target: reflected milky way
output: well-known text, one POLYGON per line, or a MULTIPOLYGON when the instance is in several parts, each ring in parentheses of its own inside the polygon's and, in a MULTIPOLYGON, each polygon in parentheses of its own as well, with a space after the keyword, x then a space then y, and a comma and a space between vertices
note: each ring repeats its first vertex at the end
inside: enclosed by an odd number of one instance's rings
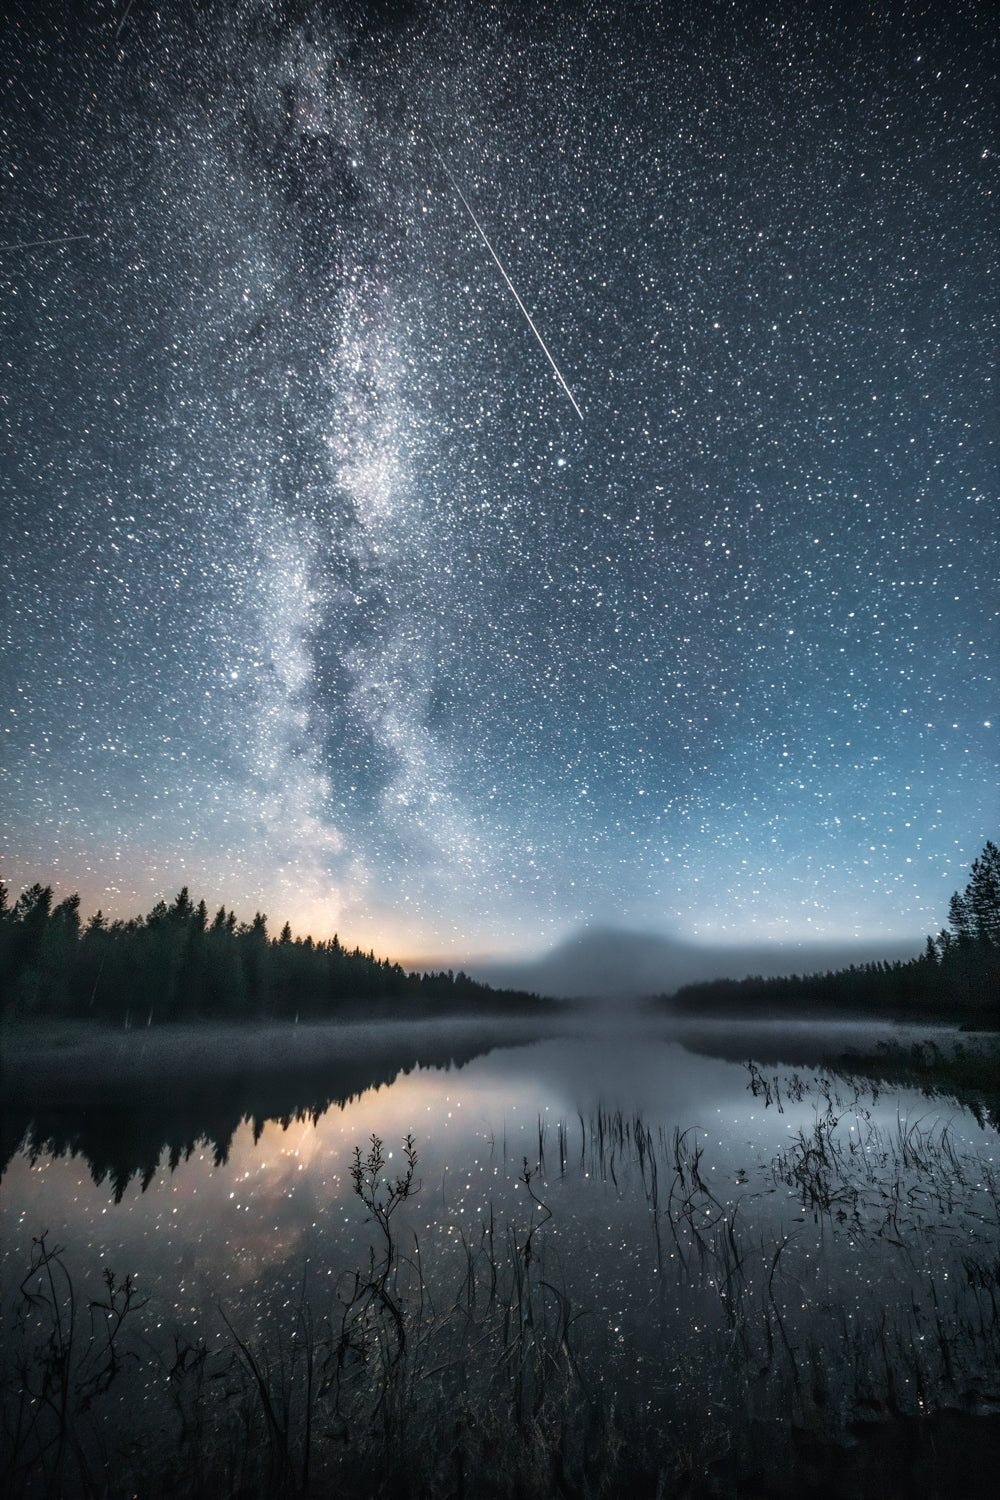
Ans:
POLYGON ((996 764, 991 672, 996 606, 994 315, 995 58, 988 6, 876 7, 417 5, 245 4, 30 6, 8 31, 3 132, 9 171, 0 218, 4 368, 0 374, 5 878, 50 880, 124 916, 186 881, 198 895, 403 956, 527 952, 597 918, 695 938, 911 938, 941 924, 948 898, 992 829, 996 764), (451 172, 585 414, 580 423, 449 181, 451 172))

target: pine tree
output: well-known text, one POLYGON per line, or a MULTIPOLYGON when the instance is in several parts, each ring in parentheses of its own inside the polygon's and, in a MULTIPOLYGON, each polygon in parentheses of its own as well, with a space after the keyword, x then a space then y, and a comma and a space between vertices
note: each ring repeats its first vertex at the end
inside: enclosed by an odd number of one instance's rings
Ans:
POLYGON ((981 941, 993 944, 1000 944, 1000 850, 992 841, 988 841, 981 854, 971 866, 971 877, 964 894, 965 902, 973 935, 981 941))
POLYGON ((190 899, 188 886, 184 886, 179 892, 169 911, 169 917, 179 925, 186 924, 193 914, 194 908, 190 899))
POLYGON ((972 935, 972 914, 967 893, 960 894, 957 890, 952 896, 949 904, 948 923, 956 937, 961 942, 968 941, 972 935))

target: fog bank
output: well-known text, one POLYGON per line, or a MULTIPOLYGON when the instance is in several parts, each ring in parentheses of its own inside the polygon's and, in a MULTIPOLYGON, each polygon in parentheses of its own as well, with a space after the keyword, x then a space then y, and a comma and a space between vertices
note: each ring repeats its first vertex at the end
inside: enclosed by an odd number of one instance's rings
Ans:
POLYGON ((752 974, 768 977, 839 969, 874 960, 912 957, 919 949, 919 943, 897 940, 883 943, 704 946, 662 936, 610 927, 590 927, 570 936, 538 959, 517 961, 483 960, 467 965, 472 977, 492 985, 532 991, 557 998, 612 999, 634 1000, 646 995, 670 993, 689 983, 720 978, 740 979, 752 974))

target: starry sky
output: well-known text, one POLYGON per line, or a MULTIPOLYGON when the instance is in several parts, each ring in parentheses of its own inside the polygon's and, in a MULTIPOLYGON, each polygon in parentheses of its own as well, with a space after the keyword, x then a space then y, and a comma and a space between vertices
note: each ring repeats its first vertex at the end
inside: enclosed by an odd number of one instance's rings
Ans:
POLYGON ((0 252, 0 684, 4 874, 13 886, 38 878, 123 916, 186 884, 210 901, 407 958, 531 954, 594 922, 715 943, 896 940, 938 929, 972 859, 997 828, 996 207, 998 47, 989 4, 627 3, 298 4, 264 0, 33 4, 15 7, 2 41, 0 252))

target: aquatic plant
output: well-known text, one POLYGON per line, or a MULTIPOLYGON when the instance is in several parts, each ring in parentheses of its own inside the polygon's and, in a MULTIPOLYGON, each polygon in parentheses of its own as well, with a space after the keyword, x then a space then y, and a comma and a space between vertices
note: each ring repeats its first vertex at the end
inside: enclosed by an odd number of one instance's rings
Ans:
MULTIPOLYGON (((959 1146, 947 1121, 898 1118, 893 1127, 878 1122, 863 1083, 838 1076, 763 1076, 749 1069, 749 1085, 771 1109, 812 1098, 813 1121, 791 1130, 780 1150, 720 1183, 704 1131, 654 1129, 637 1113, 603 1109, 579 1121, 578 1153, 567 1121, 556 1123, 552 1182, 545 1175, 549 1127, 539 1120, 536 1158, 511 1167, 517 1211, 489 1202, 480 1220, 462 1225, 451 1250, 421 1246, 408 1205, 421 1191, 415 1141, 407 1136, 397 1171, 379 1135, 354 1151, 349 1183, 365 1215, 360 1263, 328 1289, 307 1265, 279 1316, 246 1326, 243 1306, 221 1307, 218 1335, 155 1343, 140 1331, 135 1285, 107 1273, 86 1340, 65 1252, 40 1236, 21 1290, 17 1349, 5 1372, 4 1455, 16 1495, 112 1495, 499 1495, 736 1494, 750 1478, 780 1472, 804 1488, 817 1452, 840 1453, 859 1421, 898 1425, 927 1466, 992 1435, 990 1421, 975 1414, 1000 1376, 997 1182, 989 1162, 959 1146), (606 1268, 595 1278, 553 1205, 553 1190, 575 1174, 614 1203, 635 1197, 647 1207, 650 1265, 649 1292, 627 1329, 608 1325, 606 1268), (888 1255, 897 1257, 905 1296, 849 1300, 822 1246, 853 1247, 871 1278, 888 1255), (956 1406, 969 1420, 949 1429, 956 1406)), ((868 1442, 872 1466, 883 1464, 883 1446, 868 1442)))

